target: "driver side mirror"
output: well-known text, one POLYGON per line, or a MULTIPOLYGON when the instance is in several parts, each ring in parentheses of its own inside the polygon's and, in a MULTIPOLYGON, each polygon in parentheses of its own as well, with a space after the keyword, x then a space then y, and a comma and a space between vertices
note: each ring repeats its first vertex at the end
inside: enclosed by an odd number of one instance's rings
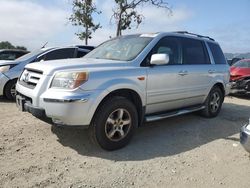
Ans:
POLYGON ((165 54, 153 54, 151 57, 150 64, 153 65, 164 65, 169 63, 169 55, 164 53, 165 54))

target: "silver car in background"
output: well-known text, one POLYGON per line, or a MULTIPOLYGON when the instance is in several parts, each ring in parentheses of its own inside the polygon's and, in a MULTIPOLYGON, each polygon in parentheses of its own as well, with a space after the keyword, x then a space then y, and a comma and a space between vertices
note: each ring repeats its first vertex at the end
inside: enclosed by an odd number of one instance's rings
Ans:
POLYGON ((241 128, 240 137, 240 142, 247 152, 248 151, 250 154, 250 117, 249 119, 249 123, 241 128))
POLYGON ((58 47, 42 48, 38 50, 29 53, 19 58, 14 61, 1 61, 0 64, 0 96, 3 95, 7 98, 11 100, 15 99, 15 86, 17 79, 20 75, 24 69, 25 65, 36 62, 53 60, 60 59, 77 58, 82 57, 87 54, 91 50, 84 47, 73 46, 71 47, 58 47))

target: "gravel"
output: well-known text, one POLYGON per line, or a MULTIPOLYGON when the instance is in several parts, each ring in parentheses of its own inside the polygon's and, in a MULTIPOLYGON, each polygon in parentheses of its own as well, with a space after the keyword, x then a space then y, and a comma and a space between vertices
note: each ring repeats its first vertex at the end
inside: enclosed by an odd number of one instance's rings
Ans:
POLYGON ((127 147, 113 152, 107 152, 92 144, 88 137, 87 131, 82 129, 56 127, 43 122, 26 113, 22 113, 17 110, 15 103, 0 99, 0 187, 92 187, 191 187, 250 187, 250 160, 249 155, 241 146, 239 142, 239 133, 240 127, 247 123, 250 113, 250 98, 226 97, 221 113, 217 118, 209 119, 203 118, 196 114, 190 114, 172 118, 148 124, 138 129, 131 142, 127 147))

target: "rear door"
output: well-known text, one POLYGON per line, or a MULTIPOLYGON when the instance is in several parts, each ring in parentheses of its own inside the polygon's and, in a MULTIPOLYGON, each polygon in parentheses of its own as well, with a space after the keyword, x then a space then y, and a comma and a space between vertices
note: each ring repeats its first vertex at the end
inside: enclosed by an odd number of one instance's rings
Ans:
POLYGON ((185 38, 181 38, 182 54, 182 71, 186 73, 182 77, 183 82, 185 82, 185 87, 183 88, 185 95, 185 101, 183 101, 183 107, 193 105, 199 104, 203 103, 210 88, 213 81, 213 66, 211 63, 205 42, 202 40, 190 38, 185 38))

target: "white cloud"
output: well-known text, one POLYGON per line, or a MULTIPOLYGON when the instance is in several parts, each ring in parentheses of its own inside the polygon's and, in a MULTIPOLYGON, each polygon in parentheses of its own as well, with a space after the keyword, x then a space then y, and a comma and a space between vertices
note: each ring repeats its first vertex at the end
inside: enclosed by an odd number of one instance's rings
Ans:
MULTIPOLYGON (((166 31, 177 30, 183 28, 182 23, 192 18, 194 14, 191 10, 185 7, 181 7, 175 8, 172 9, 173 13, 171 16, 168 10, 151 6, 142 6, 137 9, 139 13, 139 14, 143 14, 144 18, 142 23, 138 28, 134 27, 130 30, 124 31, 124 33, 145 32, 153 32, 166 31)), ((107 0, 99 4, 99 5, 103 12, 103 16, 105 16, 108 21, 109 21, 113 13, 114 4, 111 0, 107 0)), ((110 27, 114 30, 113 33, 115 33, 115 22, 116 21, 112 20, 113 25, 108 27, 110 27)), ((135 23, 134 26, 136 26, 135 23)))
POLYGON ((5 0, 0 0, 0 21, 1 25, 0 34, 0 41, 9 41, 16 45, 22 45, 26 46, 30 49, 38 48, 45 42, 49 40, 56 35, 62 31, 67 21, 66 18, 68 17, 69 13, 61 9, 48 7, 43 6, 30 1, 21 1, 11 0, 13 1, 5 0))
POLYGON ((240 52, 249 52, 250 50, 249 43, 250 45, 249 31, 250 33, 250 26, 244 24, 241 24, 241 27, 236 27, 240 24, 238 23, 234 23, 232 24, 226 24, 228 25, 223 24, 217 27, 212 28, 207 31, 207 35, 212 36, 213 36, 216 41, 220 44, 224 52, 229 52, 233 53, 240 52))
MULTIPOLYGON (((15 45, 22 45, 28 47, 29 50, 33 50, 42 46, 47 41, 49 42, 48 46, 58 45, 56 46, 75 44, 83 44, 84 42, 79 40, 74 33, 81 30, 79 27, 73 27, 67 20, 71 13, 71 0, 55 0, 45 1, 23 0, 0 0, 0 41, 9 41, 15 45)), ((229 52, 245 52, 249 51, 250 38, 248 36, 250 31, 250 27, 241 22, 232 24, 226 23, 219 25, 209 26, 203 23, 198 27, 195 21, 199 15, 195 15, 192 9, 184 6, 180 7, 174 7, 172 16, 165 10, 150 6, 143 6, 138 9, 139 13, 143 14, 145 18, 140 26, 123 32, 122 34, 165 31, 186 30, 196 32, 213 37, 220 43, 224 51, 229 52)), ((96 23, 101 22, 102 28, 96 31, 89 42, 90 45, 97 45, 106 40, 111 36, 114 37, 116 32, 116 27, 114 21, 112 25, 110 25, 110 19, 115 5, 113 0, 95 0, 98 10, 102 11, 101 15, 95 16, 94 20, 96 23)))

